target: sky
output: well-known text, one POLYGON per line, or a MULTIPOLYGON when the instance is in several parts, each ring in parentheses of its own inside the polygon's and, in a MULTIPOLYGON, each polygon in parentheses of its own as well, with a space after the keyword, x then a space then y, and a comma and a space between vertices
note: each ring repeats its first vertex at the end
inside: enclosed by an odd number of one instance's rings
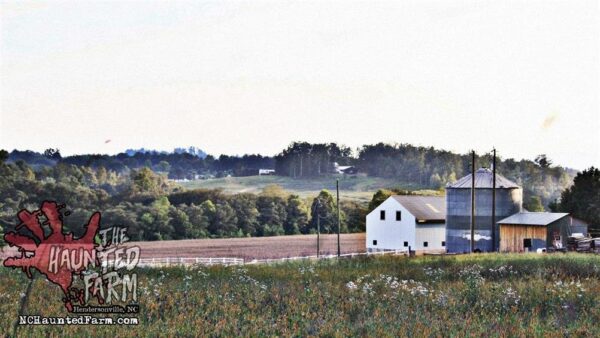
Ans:
POLYGON ((336 142, 353 148, 378 142, 409 143, 465 153, 472 149, 483 154, 495 147, 502 158, 531 159, 544 152, 554 163, 578 169, 600 165, 600 14, 598 1, 280 1, 103 1, 17 2, 0 0, 0 148, 42 151, 48 147, 59 148, 63 155, 86 153, 117 153, 131 147, 164 150, 194 145, 212 154, 277 153, 293 141, 336 142))

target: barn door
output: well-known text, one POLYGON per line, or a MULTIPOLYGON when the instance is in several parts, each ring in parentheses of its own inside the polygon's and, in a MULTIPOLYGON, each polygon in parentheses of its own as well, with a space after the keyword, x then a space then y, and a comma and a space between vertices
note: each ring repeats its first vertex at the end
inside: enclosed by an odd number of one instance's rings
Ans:
POLYGON ((525 238, 524 240, 523 238, 523 243, 524 251, 527 252, 531 251, 532 245, 532 239, 530 238, 525 238))

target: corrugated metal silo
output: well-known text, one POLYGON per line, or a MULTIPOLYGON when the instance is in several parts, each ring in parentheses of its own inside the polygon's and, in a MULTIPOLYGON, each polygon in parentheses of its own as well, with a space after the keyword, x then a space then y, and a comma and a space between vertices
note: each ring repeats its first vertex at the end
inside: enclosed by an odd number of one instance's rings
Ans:
MULTIPOLYGON (((446 187, 446 204, 447 208, 446 219, 446 244, 448 252, 462 253, 470 251, 471 200, 471 173, 446 187)), ((492 250, 492 192, 493 174, 491 170, 486 168, 479 168, 475 174, 475 240, 474 249, 484 252, 492 250)), ((522 189, 515 183, 496 173, 496 211, 495 215, 496 221, 522 211, 522 189)), ((496 227, 496 249, 499 244, 499 233, 496 227)))

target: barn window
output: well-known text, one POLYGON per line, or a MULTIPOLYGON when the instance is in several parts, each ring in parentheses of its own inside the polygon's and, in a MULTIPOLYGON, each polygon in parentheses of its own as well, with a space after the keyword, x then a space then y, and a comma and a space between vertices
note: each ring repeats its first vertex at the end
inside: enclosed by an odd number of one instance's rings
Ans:
POLYGON ((526 238, 523 240, 524 246, 524 248, 531 248, 532 246, 532 240, 530 238, 526 238))
POLYGON ((443 248, 444 247, 446 246, 446 242, 444 241, 443 240, 441 244, 443 248))
POLYGON ((408 245, 409 245, 407 241, 404 241, 404 247, 408 247, 408 245))
POLYGON ((380 213, 380 220, 385 220, 385 210, 381 210, 380 213))
POLYGON ((401 211, 396 211, 396 221, 401 221, 401 211))
POLYGON ((375 247, 377 244, 377 240, 373 240, 372 242, 375 247))
POLYGON ((427 241, 423 243, 424 248, 425 247, 428 247, 428 242, 427 241))

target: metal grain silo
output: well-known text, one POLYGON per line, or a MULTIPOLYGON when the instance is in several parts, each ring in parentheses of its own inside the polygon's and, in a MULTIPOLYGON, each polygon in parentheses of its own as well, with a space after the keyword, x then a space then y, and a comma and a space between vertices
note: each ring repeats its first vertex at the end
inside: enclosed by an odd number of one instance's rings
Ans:
MULTIPOLYGON (((446 187, 446 244, 448 252, 462 253, 470 251, 471 225, 471 195, 472 175, 469 174, 446 187)), ((491 170, 486 168, 480 168, 475 173, 475 218, 474 249, 483 252, 492 251, 492 196, 493 174, 491 170)), ((522 188, 513 182, 500 175, 496 174, 496 203, 495 222, 499 220, 522 211, 522 188)), ((496 226, 495 247, 498 248, 499 242, 499 234, 496 226)))

